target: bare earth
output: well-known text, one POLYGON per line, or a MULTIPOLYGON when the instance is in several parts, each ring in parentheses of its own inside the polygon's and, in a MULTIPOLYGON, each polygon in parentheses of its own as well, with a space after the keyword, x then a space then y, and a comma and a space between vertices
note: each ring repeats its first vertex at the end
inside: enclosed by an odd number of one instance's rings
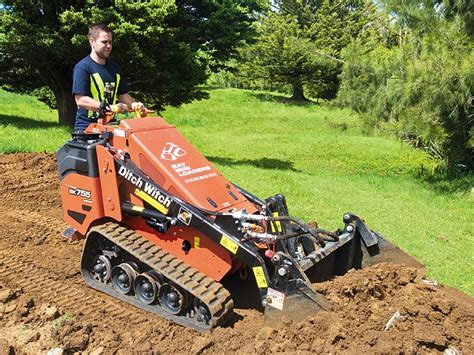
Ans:
POLYGON ((66 353, 85 352, 97 354, 116 352, 125 354, 135 351, 166 353, 184 352, 199 353, 218 352, 263 353, 286 352, 309 353, 423 352, 474 353, 474 301, 462 292, 426 281, 420 271, 404 267, 382 264, 360 271, 353 271, 330 282, 315 285, 335 306, 332 312, 321 312, 302 322, 284 322, 276 328, 265 327, 263 314, 253 309, 236 309, 236 318, 227 328, 218 328, 210 333, 201 333, 181 327, 88 288, 83 281, 79 269, 82 241, 69 243, 63 240, 60 233, 66 226, 63 221, 54 155, 45 154, 14 154, 0 156, 0 354, 44 352, 57 347, 66 353))

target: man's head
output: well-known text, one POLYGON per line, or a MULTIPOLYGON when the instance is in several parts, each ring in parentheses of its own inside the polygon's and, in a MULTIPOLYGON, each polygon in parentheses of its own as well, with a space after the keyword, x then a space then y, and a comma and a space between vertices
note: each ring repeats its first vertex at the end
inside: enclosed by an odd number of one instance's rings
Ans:
POLYGON ((106 25, 102 24, 94 24, 89 27, 88 37, 91 48, 91 54, 95 54, 98 57, 103 60, 107 59, 110 55, 112 48, 112 33, 110 29, 106 25))

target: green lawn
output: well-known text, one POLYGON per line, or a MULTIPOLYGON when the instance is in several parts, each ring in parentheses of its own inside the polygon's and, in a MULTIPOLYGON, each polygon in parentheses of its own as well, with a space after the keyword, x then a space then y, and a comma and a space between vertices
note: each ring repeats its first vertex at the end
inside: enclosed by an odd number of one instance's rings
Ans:
MULTIPOLYGON (((162 115, 170 122, 176 125, 189 140, 232 181, 263 198, 276 193, 285 193, 291 214, 306 219, 316 219, 322 227, 334 229, 340 226, 343 213, 349 211, 364 216, 368 224, 427 265, 431 277, 441 282, 459 288, 474 297, 474 282, 473 201, 468 192, 474 181, 472 177, 451 182, 439 181, 430 184, 427 178, 420 176, 420 171, 430 171, 435 164, 426 154, 392 138, 362 135, 358 117, 345 110, 315 105, 291 105, 283 97, 272 94, 229 89, 210 91, 210 99, 186 105, 178 109, 170 108, 162 115)), ((69 136, 66 130, 55 127, 56 114, 29 97, 11 95, 0 91, 0 102, 4 110, 0 120, 0 152, 55 150, 69 136)))
POLYGON ((70 137, 69 130, 63 127, 58 127, 57 122, 57 112, 50 109, 43 103, 29 96, 13 94, 0 89, 0 153, 29 152, 35 152, 44 151, 53 152, 66 140, 70 137))

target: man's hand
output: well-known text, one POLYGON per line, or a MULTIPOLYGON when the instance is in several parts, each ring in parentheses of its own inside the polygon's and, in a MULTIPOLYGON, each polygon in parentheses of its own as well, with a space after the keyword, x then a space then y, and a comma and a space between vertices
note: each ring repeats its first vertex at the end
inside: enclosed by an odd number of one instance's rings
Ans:
POLYGON ((136 112, 142 113, 146 112, 146 108, 143 103, 139 102, 133 102, 131 105, 132 110, 136 112))
POLYGON ((117 113, 124 113, 128 111, 128 108, 126 104, 122 103, 117 103, 119 104, 111 105, 110 107, 112 111, 112 112, 117 113))

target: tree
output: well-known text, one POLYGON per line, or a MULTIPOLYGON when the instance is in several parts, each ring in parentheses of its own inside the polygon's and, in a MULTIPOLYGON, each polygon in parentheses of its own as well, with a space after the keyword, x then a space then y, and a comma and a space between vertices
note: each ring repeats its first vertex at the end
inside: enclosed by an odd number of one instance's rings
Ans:
POLYGON ((361 112, 369 125, 378 126, 388 123, 401 137, 414 141, 442 161, 449 172, 474 170, 474 46, 467 30, 465 17, 460 16, 444 17, 445 8, 435 2, 414 0, 405 4, 408 8, 396 1, 397 7, 389 7, 390 14, 397 14, 390 26, 396 31, 402 33, 397 45, 388 44, 381 41, 377 44, 355 43, 347 48, 343 54, 346 61, 343 71, 341 88, 338 95, 341 102, 361 112))
POLYGON ((90 52, 87 36, 87 26, 93 23, 107 23, 114 33, 114 44, 113 59, 120 63, 129 82, 129 89, 134 97, 144 101, 147 105, 159 110, 166 105, 179 105, 207 95, 196 87, 206 80, 208 69, 214 70, 220 68, 227 59, 236 56, 236 46, 251 38, 254 33, 251 27, 254 11, 261 10, 262 0, 220 0, 155 0, 141 1, 111 0, 50 1, 42 0, 25 1, 19 0, 6 0, 0 8, 0 85, 10 91, 36 94, 45 97, 45 88, 49 88, 54 95, 59 113, 59 123, 73 125, 76 106, 71 94, 72 70, 76 62, 90 52))
POLYGON ((340 71, 342 62, 339 57, 340 51, 352 40, 361 34, 370 17, 371 5, 357 1, 343 0, 339 1, 325 0, 320 1, 312 0, 281 0, 277 2, 277 9, 262 17, 257 28, 260 35, 258 41, 244 49, 244 55, 246 59, 243 72, 250 73, 277 82, 291 85, 293 89, 292 99, 297 100, 306 100, 305 91, 318 98, 330 99, 335 96, 338 86, 338 75, 340 71))

